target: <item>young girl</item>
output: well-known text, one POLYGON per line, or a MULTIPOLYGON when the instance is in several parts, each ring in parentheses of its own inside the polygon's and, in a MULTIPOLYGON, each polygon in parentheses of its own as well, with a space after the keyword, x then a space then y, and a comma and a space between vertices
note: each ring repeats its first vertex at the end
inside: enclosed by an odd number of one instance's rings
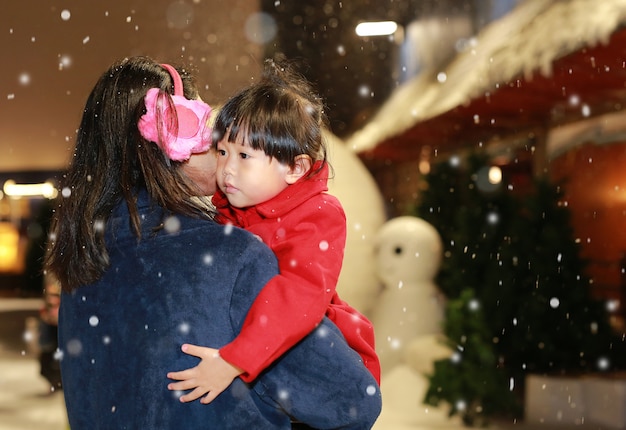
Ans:
POLYGON ((307 81, 286 65, 268 61, 262 79, 236 95, 225 104, 216 118, 213 135, 218 155, 217 180, 219 189, 213 198, 221 222, 240 226, 257 235, 274 251, 279 263, 280 273, 267 284, 255 300, 236 339, 218 350, 190 345, 183 345, 184 352, 204 359, 196 368, 171 373, 167 376, 180 382, 170 384, 170 389, 195 389, 182 397, 182 401, 194 400, 208 393, 201 401, 208 404, 239 375, 246 382, 252 381, 274 361, 314 329, 325 315, 335 322, 352 348, 359 353, 365 365, 380 382, 380 365, 375 352, 373 327, 367 319, 339 298, 336 287, 342 264, 346 235, 345 214, 338 200, 326 193, 329 170, 322 133, 326 121, 321 100, 313 92, 307 81))

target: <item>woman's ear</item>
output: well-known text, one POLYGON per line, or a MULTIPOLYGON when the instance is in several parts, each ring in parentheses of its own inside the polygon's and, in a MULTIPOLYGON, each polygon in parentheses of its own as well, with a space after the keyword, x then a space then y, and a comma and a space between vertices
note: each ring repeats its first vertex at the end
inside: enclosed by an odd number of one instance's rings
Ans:
POLYGON ((294 183, 302 177, 306 175, 311 168, 313 163, 311 157, 307 155, 301 154, 301 155, 296 156, 294 166, 288 170, 285 178, 286 182, 290 185, 294 183))

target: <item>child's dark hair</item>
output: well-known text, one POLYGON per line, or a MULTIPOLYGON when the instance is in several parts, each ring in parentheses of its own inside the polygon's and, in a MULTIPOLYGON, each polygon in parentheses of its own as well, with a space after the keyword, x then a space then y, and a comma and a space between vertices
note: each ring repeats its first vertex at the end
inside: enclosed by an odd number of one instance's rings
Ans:
POLYGON ((245 137, 249 145, 254 149, 261 150, 281 163, 291 167, 295 167, 295 160, 298 155, 309 155, 313 162, 320 161, 319 170, 327 161, 327 151, 323 136, 323 129, 329 125, 325 115, 323 102, 306 79, 295 70, 292 64, 281 58, 276 60, 266 59, 263 73, 260 80, 236 94, 221 108, 214 124, 213 142, 217 142, 227 136, 229 142, 243 142, 245 137))

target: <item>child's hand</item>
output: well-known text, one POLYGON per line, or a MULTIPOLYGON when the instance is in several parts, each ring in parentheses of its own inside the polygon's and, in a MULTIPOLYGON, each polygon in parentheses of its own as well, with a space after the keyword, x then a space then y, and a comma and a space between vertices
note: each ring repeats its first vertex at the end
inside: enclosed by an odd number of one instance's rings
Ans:
POLYGON ((189 402, 202 397, 201 403, 208 404, 230 385, 235 378, 244 371, 232 365, 220 357, 217 349, 188 344, 184 344, 181 349, 187 354, 192 355, 201 359, 200 363, 196 367, 176 372, 169 372, 167 375, 168 378, 180 381, 168 384, 168 390, 194 390, 180 397, 180 402, 189 402))

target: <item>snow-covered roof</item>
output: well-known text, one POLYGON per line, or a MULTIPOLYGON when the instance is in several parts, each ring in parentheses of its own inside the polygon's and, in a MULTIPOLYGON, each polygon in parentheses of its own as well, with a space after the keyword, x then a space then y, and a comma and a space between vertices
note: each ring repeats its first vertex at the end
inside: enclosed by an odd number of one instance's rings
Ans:
POLYGON ((431 74, 418 76, 397 89, 384 104, 376 115, 362 128, 346 139, 346 146, 358 153, 372 149, 384 140, 404 132, 416 124, 439 115, 468 102, 477 96, 497 90, 500 85, 521 77, 529 79, 537 71, 546 76, 551 74, 553 60, 584 48, 607 42, 614 31, 626 23, 626 0, 526 0, 504 17, 492 23, 481 31, 465 51, 457 55, 439 75, 439 79, 431 74))

